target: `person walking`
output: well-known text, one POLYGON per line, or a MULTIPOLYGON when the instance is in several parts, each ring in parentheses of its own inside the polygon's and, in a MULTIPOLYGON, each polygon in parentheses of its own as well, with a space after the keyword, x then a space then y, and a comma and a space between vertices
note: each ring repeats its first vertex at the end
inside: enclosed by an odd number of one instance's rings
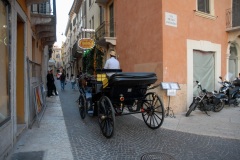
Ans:
POLYGON ((71 80, 72 89, 75 89, 76 80, 74 75, 72 74, 71 73, 70 82, 71 80))
POLYGON ((54 81, 55 81, 52 71, 52 70, 51 68, 48 72, 47 77, 47 86, 48 90, 47 95, 49 97, 53 96, 53 93, 52 93, 54 90, 55 95, 59 95, 58 94, 56 90, 56 87, 54 81))
POLYGON ((65 83, 66 79, 66 76, 65 71, 64 69, 60 77, 61 90, 64 90, 65 85, 66 81, 65 83))

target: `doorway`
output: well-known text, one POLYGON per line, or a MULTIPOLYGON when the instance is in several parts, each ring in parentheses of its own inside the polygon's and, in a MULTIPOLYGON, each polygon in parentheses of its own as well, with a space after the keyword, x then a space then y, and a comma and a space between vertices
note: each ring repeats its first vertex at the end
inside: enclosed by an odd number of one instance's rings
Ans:
POLYGON ((202 87, 208 91, 214 91, 215 83, 214 84, 215 78, 215 74, 214 67, 215 69, 214 57, 214 53, 212 52, 207 52, 196 50, 194 50, 193 53, 193 82, 194 80, 193 89, 193 95, 194 97, 198 95, 198 87, 196 83, 194 82, 198 81, 201 83, 202 87))
POLYGON ((24 97, 24 56, 24 41, 25 29, 24 31, 25 24, 24 22, 18 14, 17 19, 17 44, 16 63, 16 105, 17 123, 17 131, 18 133, 20 129, 23 128, 23 124, 25 124, 25 116, 24 97))

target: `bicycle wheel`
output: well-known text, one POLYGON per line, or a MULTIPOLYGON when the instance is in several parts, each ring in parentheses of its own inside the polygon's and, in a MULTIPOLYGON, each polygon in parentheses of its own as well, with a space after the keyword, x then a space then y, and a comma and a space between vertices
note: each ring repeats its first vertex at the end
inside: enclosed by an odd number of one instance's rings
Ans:
POLYGON ((78 105, 81 118, 84 119, 86 116, 86 103, 84 102, 86 102, 84 97, 82 93, 79 97, 78 101, 78 105))
POLYGON ((165 115, 164 111, 164 107, 162 102, 160 98, 157 94, 153 93, 147 93, 145 96, 144 100, 142 102, 142 106, 141 108, 142 112, 142 116, 145 123, 148 127, 152 129, 156 129, 160 127, 162 124, 164 120, 164 115, 165 115))
POLYGON ((115 112, 113 108, 112 104, 109 98, 105 96, 104 96, 99 100, 98 113, 98 120, 100 128, 103 134, 106 138, 108 138, 112 137, 114 133, 115 121, 115 112))
POLYGON ((197 108, 198 102, 198 101, 194 99, 189 108, 186 114, 186 116, 187 118, 194 109, 195 111, 196 106, 197 108))

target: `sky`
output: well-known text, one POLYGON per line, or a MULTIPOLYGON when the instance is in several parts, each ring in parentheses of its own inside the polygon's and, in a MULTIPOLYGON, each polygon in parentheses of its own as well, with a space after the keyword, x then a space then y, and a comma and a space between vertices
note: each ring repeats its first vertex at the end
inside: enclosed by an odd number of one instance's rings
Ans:
POLYGON ((56 33, 57 37, 57 41, 56 44, 60 47, 62 43, 62 41, 65 41, 65 37, 66 38, 64 34, 65 34, 65 32, 69 16, 68 18, 68 15, 74 0, 56 0, 56 4, 57 20, 57 32, 56 30, 57 34, 56 33))

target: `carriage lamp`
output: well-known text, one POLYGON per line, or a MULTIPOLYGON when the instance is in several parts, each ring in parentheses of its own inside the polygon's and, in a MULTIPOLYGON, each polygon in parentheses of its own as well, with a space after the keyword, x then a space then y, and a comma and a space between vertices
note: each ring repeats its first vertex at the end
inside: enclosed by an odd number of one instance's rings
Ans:
POLYGON ((118 95, 120 96, 120 101, 124 101, 124 97, 123 94, 118 95))

